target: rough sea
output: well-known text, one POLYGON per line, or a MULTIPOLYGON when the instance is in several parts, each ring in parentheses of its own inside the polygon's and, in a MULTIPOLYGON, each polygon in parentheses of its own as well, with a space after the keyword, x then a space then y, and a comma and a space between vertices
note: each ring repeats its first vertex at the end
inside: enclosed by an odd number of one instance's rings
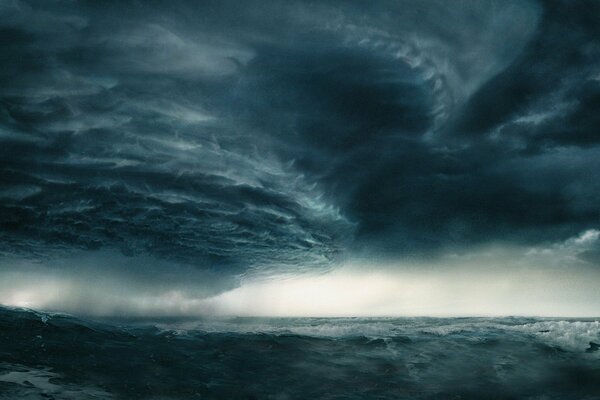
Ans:
POLYGON ((226 318, 203 320, 103 320, 79 319, 68 315, 45 313, 24 309, 0 308, 0 398, 5 399, 390 399, 600 399, 600 319, 481 318, 226 318))

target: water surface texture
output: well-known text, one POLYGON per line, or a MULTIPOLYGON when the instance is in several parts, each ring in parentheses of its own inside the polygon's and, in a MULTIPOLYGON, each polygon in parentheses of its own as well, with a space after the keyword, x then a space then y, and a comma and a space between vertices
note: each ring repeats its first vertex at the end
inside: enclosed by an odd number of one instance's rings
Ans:
POLYGON ((225 319, 206 321, 183 321, 99 323, 80 320, 64 315, 53 315, 31 311, 2 309, 0 313, 0 398, 107 399, 462 399, 600 399, 600 352, 594 343, 600 343, 600 321, 521 318, 457 318, 445 319, 423 318, 349 318, 225 319))

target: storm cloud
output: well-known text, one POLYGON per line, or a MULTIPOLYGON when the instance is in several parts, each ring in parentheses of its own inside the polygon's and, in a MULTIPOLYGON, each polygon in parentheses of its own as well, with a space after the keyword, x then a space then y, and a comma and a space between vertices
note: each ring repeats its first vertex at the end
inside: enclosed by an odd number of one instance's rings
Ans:
MULTIPOLYGON (((600 118, 600 2, 460 1, 382 1, 378 2, 294 1, 39 1, 11 0, 0 4, 0 252, 4 259, 56 265, 90 251, 111 266, 106 272, 117 276, 128 268, 122 257, 144 265, 157 282, 170 274, 168 265, 199 282, 207 276, 224 290, 235 285, 233 277, 326 271, 353 258, 420 259, 497 244, 536 249, 550 249, 600 228, 600 118)), ((598 240, 590 240, 569 258, 593 267, 600 264, 598 240)), ((18 268, 19 262, 3 262, 3 271, 18 268)), ((95 260, 86 271, 103 269, 95 260)), ((186 286, 183 278, 172 285, 186 286)))

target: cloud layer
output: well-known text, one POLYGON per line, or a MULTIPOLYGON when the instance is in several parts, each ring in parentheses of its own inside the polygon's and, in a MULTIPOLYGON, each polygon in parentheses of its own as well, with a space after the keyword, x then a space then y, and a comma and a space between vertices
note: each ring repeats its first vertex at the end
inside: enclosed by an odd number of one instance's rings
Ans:
MULTIPOLYGON (((371 258, 390 260, 420 259, 450 253, 464 254, 486 245, 549 248, 600 227, 600 140, 598 114, 600 86, 599 2, 452 2, 432 0, 367 4, 363 2, 181 1, 39 1, 11 0, 0 4, 0 253, 4 259, 56 263, 93 251, 91 257, 147 257, 147 273, 159 283, 171 264, 221 277, 215 287, 230 288, 235 277, 257 274, 266 276, 326 271, 349 260, 371 258)), ((596 240, 570 258, 589 266, 600 265, 596 240)), ((12 272, 11 262, 3 263, 3 272, 12 272)))

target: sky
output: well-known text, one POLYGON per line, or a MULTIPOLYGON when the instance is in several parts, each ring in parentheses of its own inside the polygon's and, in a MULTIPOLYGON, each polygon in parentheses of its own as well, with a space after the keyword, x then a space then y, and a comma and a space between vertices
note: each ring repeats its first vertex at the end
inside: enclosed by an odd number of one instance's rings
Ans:
POLYGON ((5 0, 0 7, 0 304, 97 315, 305 315, 598 315, 600 299, 600 237, 600 1, 469 1, 415 0, 375 1, 145 1, 5 0))

